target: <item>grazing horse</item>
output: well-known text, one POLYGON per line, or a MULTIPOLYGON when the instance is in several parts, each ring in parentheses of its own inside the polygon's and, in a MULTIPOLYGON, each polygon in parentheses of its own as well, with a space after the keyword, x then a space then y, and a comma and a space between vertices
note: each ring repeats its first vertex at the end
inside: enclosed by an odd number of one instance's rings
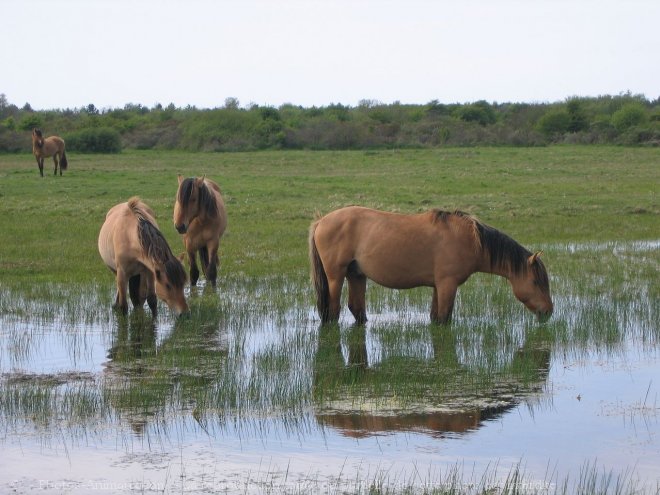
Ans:
POLYGON ((57 175, 58 163, 59 161, 60 175, 62 175, 62 171, 67 169, 68 165, 65 150, 65 144, 64 140, 57 136, 51 136, 47 138, 43 138, 42 130, 35 128, 32 133, 33 153, 36 159, 39 169, 41 177, 43 177, 43 173, 44 159, 51 156, 53 157, 54 165, 54 174, 57 175))
POLYGON ((430 317, 433 322, 446 323, 451 319, 457 289, 475 272, 493 273, 508 279, 517 298, 543 322, 549 318, 553 310, 548 277, 539 252, 533 254, 505 234, 460 211, 450 212, 434 210, 412 215, 390 213, 352 205, 334 211, 312 223, 309 233, 309 250, 312 280, 317 294, 317 308, 323 323, 337 321, 340 313, 340 298, 344 278, 349 282, 348 307, 358 323, 366 322, 365 294, 367 278, 388 288, 403 289, 421 286, 434 287, 430 317))
POLYGON ((213 181, 205 177, 185 178, 178 174, 178 189, 176 194, 173 217, 174 226, 179 233, 183 235, 183 240, 190 264, 190 277, 191 285, 196 285, 199 275, 196 258, 199 251, 202 269, 207 280, 215 287, 216 283, 218 259, 218 251, 220 240, 227 226, 227 215, 219 186, 213 181))
POLYGON ((186 274, 182 264, 173 254, 165 238, 159 230, 152 210, 136 196, 127 202, 118 204, 110 209, 101 228, 98 240, 98 249, 103 260, 110 270, 116 274, 117 296, 114 307, 121 310, 125 314, 129 310, 125 291, 128 284, 130 299, 135 307, 142 307, 146 299, 154 317, 157 309, 157 297, 162 300, 178 315, 189 311, 184 294, 184 285, 186 281, 186 274))

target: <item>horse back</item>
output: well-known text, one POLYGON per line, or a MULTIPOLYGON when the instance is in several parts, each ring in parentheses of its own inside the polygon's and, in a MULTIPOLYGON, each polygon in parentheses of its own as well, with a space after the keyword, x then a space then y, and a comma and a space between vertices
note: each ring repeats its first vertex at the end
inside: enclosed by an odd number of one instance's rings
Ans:
POLYGON ((136 201, 131 208, 131 202, 121 203, 112 207, 108 212, 99 234, 98 245, 100 255, 107 266, 115 272, 119 266, 132 272, 130 267, 143 258, 143 252, 138 235, 138 218, 135 213, 134 206, 139 206, 142 215, 152 223, 156 225, 153 213, 145 204, 136 201))
POLYGON ((409 215, 386 212, 360 207, 348 207, 333 211, 321 219, 316 228, 314 239, 324 264, 347 265, 355 261, 360 272, 381 285, 394 288, 406 288, 424 285, 432 286, 438 277, 452 276, 458 279, 465 278, 474 271, 473 252, 468 236, 449 222, 436 221, 433 212, 409 215))

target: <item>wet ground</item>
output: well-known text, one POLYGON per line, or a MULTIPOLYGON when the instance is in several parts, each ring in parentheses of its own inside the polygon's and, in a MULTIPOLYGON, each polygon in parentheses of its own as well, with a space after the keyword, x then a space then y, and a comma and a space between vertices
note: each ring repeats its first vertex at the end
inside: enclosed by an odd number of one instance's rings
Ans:
MULTIPOLYGON (((579 279, 553 277, 556 313, 550 322, 540 326, 513 297, 505 283, 481 277, 461 290, 452 326, 442 327, 428 324, 428 290, 397 292, 370 287, 369 322, 363 327, 353 326, 346 310, 339 325, 319 328, 308 287, 278 281, 245 289, 238 283, 215 292, 203 289, 190 294, 192 318, 176 321, 164 309, 156 320, 137 310, 124 319, 108 309, 112 287, 89 289, 84 301, 69 303, 67 310, 53 310, 48 302, 22 303, 16 295, 3 291, 0 318, 0 493, 161 493, 366 492, 372 487, 394 490, 454 485, 467 491, 480 486, 503 486, 514 471, 521 487, 544 492, 591 477, 653 490, 660 485, 660 347, 657 242, 590 246, 609 259, 616 281, 596 271, 579 279)), ((585 246, 562 246, 561 253, 585 253, 585 246)))

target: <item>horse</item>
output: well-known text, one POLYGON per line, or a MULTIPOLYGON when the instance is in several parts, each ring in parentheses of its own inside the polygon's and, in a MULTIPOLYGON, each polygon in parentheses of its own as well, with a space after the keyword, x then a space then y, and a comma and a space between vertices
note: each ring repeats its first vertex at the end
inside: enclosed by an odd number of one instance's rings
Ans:
POLYGON ((189 311, 184 294, 186 274, 182 264, 173 254, 166 240, 158 228, 153 211, 137 197, 132 197, 126 202, 113 206, 108 212, 99 233, 98 248, 101 257, 110 270, 116 275, 117 295, 114 307, 126 315, 128 311, 126 291, 127 284, 131 301, 136 308, 142 307, 146 299, 153 316, 157 314, 157 297, 164 301, 178 316, 189 311))
POLYGON ((207 280, 216 288, 216 283, 218 259, 218 250, 221 238, 227 226, 227 216, 224 203, 220 189, 217 183, 205 177, 185 178, 178 174, 178 188, 175 198, 173 217, 174 226, 179 233, 183 235, 183 241, 190 265, 190 281, 193 286, 197 283, 199 276, 196 259, 199 252, 202 269, 207 280))
POLYGON ((39 169, 41 177, 44 176, 43 171, 44 159, 51 156, 53 157, 54 165, 54 175, 57 175, 59 161, 60 175, 62 175, 62 171, 67 169, 68 165, 65 150, 65 143, 63 139, 57 136, 51 136, 44 139, 41 129, 35 128, 32 133, 33 153, 36 159, 39 169))
POLYGON ((424 286, 433 287, 433 297, 430 314, 431 321, 442 324, 448 323, 451 319, 457 289, 475 272, 491 273, 508 279, 516 297, 543 322, 551 316, 553 309, 547 272, 538 252, 532 253, 510 237, 464 212, 434 209, 418 214, 391 213, 357 206, 349 206, 331 212, 315 220, 310 226, 308 240, 312 282, 317 296, 317 309, 323 323, 335 322, 339 319, 341 290, 345 278, 348 282, 348 306, 357 323, 361 324, 367 321, 365 299, 367 278, 387 288, 402 289, 424 286))

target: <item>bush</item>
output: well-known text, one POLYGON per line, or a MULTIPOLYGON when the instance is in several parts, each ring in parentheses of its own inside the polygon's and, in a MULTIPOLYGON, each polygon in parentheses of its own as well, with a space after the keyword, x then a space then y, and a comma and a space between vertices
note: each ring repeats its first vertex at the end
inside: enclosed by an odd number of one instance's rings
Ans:
POLYGON ((42 118, 37 114, 31 113, 26 114, 21 120, 19 124, 19 129, 25 131, 31 131, 35 128, 39 128, 42 127, 42 118))
POLYGON ((487 102, 482 100, 474 103, 462 106, 457 109, 456 112, 457 117, 467 122, 476 122, 483 126, 496 123, 497 118, 492 106, 487 102))
POLYGON ((109 128, 87 128, 71 134, 66 137, 66 142, 67 148, 76 151, 86 153, 117 153, 121 151, 121 139, 119 134, 116 130, 109 128))
POLYGON ((612 124, 618 132, 623 132, 633 127, 644 123, 648 120, 648 116, 645 107, 640 103, 635 102, 626 104, 614 113, 611 120, 612 124))
POLYGON ((563 134, 569 131, 569 128, 571 124, 571 119, 569 113, 563 110, 550 110, 539 119, 538 126, 539 131, 549 136, 555 136, 563 134))

